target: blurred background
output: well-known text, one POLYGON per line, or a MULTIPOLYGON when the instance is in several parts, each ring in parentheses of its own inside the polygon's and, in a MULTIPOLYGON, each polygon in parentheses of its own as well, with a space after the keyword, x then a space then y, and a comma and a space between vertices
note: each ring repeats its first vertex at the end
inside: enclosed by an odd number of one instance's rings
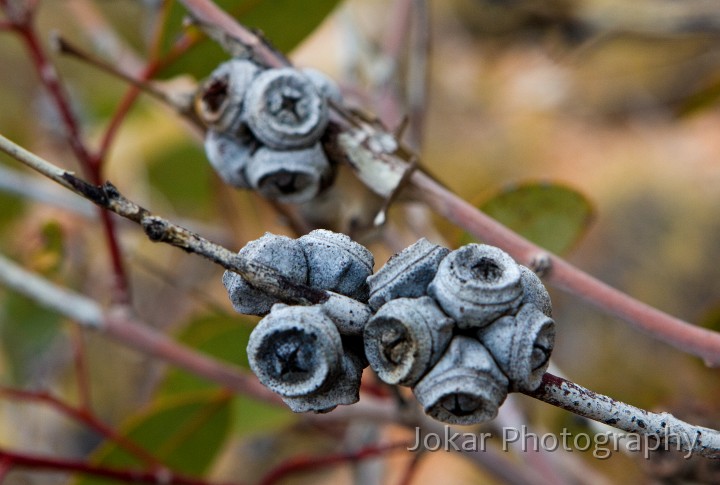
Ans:
MULTIPOLYGON (((429 28, 411 22, 409 43, 400 42, 396 59, 386 54, 401 26, 391 2, 376 0, 306 2, 235 2, 235 15, 250 26, 259 28, 300 66, 316 66, 339 81, 350 104, 369 113, 384 113, 392 129, 409 110, 403 103, 418 90, 417 59, 412 56, 413 37, 426 33, 430 40, 427 86, 418 112, 426 120, 419 145, 423 166, 451 189, 478 206, 529 184, 559 185, 580 193, 588 212, 572 241, 560 249, 573 264, 647 303, 693 323, 720 330, 720 7, 714 0, 636 0, 457 0, 428 2, 429 28), (382 104, 385 91, 401 101, 394 113, 382 104)), ((267 231, 293 235, 284 218, 258 196, 224 187, 205 160, 200 134, 166 107, 142 95, 117 132, 103 174, 135 201, 234 250, 267 231)), ((596 391, 649 410, 666 411, 694 424, 720 427, 718 373, 701 362, 636 331, 574 298, 551 289, 558 328, 554 362, 566 377, 596 391)), ((95 213, 84 201, 24 170, 4 155, 0 158, 0 251, 47 278, 108 304, 112 286, 106 248, 95 213)), ((130 274, 134 310, 142 320, 197 347, 217 351, 212 341, 245 336, 256 319, 234 315, 221 283, 222 270, 198 258, 147 241, 137 228, 119 221, 122 248, 130 274)), ((156 0, 48 0, 40 4, 37 26, 46 48, 51 31, 138 76, 148 55, 169 59, 182 34, 183 8, 156 0), (158 24, 167 25, 158 43, 158 24)), ((207 466, 208 476, 254 482, 284 459, 299 453, 327 454, 340 444, 412 436, 398 427, 332 430, 312 430, 290 413, 236 398, 228 410, 229 431, 207 466)), ((78 337, 71 324, 0 287, 0 381, 5 387, 48 389, 72 402, 78 393, 72 360, 78 337)), ((91 333, 80 336, 88 362, 93 407, 99 417, 118 426, 163 398, 213 387, 91 333)), ((63 167, 78 171, 54 108, 41 87, 25 49, 14 34, 0 30, 0 133, 63 167)), ((68 457, 83 457, 98 446, 99 438, 47 408, 16 401, 0 400, 0 442, 2 446, 68 457)), ((566 466, 583 469, 588 482, 719 482, 720 470, 713 462, 656 456, 652 461, 619 452, 603 462, 578 451, 566 454, 566 466)), ((97 147, 128 86, 82 61, 55 53, 51 55, 66 85, 89 145, 97 147)), ((212 42, 203 42, 157 70, 164 89, 182 92, 204 77, 226 56, 212 42)), ((411 483, 483 483, 491 478, 458 456, 432 452, 420 460, 411 483)), ((597 429, 568 413, 521 396, 512 400, 529 424, 544 432, 569 428, 577 432, 597 429)), ((390 222, 412 215, 429 238, 453 247, 468 239, 461 231, 423 209, 394 206, 390 222)), ((392 244, 393 233, 364 235, 379 268, 395 251, 411 242, 406 231, 392 244)), ((386 483, 396 483, 411 458, 406 452, 363 465, 386 483)), ((358 480, 358 468, 342 466, 294 478, 286 483, 310 483, 358 480)), ((350 185, 340 215, 362 210, 364 193, 342 175, 337 183, 350 185)), ((6 483, 64 483, 66 476, 12 472, 6 483)), ((242 365, 243 344, 217 352, 242 365)))

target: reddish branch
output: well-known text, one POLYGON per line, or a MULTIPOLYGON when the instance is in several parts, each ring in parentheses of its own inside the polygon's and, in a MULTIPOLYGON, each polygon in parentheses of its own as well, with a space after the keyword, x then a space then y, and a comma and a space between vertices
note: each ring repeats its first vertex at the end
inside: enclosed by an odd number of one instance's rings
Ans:
POLYGON ((413 456, 407 465, 397 485, 411 485, 413 479, 415 475, 419 465, 420 461, 424 455, 423 451, 418 450, 413 456))
POLYGON ((314 457, 301 456, 293 458, 281 464, 261 479, 260 485, 273 485, 289 475, 317 470, 346 463, 353 463, 385 455, 391 452, 401 449, 406 449, 411 445, 407 442, 399 442, 390 444, 365 447, 353 452, 347 452, 314 457))
MULTIPOLYGON (((140 86, 132 85, 126 92, 107 127, 100 143, 97 156, 102 158, 106 157, 120 127, 141 91, 140 86)), ((166 2, 163 6, 163 12, 154 30, 153 40, 151 49, 150 58, 146 66, 139 79, 141 81, 145 81, 152 78, 164 65, 163 61, 158 59, 158 55, 168 16, 168 11, 171 6, 172 2, 166 2)), ((179 53, 182 53, 193 44, 183 43, 179 53)))
POLYGON ((91 401, 89 379, 86 356, 84 337, 81 327, 73 327, 72 331, 73 353, 73 361, 78 390, 80 405, 80 409, 90 413, 92 408, 91 401))
MULTIPOLYGON (((34 15, 34 2, 28 2, 23 11, 18 11, 4 0, 0 5, 4 10, 11 30, 17 34, 25 45, 40 79, 55 105, 60 115, 68 143, 87 177, 98 185, 102 179, 102 168, 103 158, 90 153, 82 139, 80 127, 72 110, 67 92, 62 85, 56 70, 45 54, 33 25, 34 15)), ((119 245, 115 226, 110 213, 102 209, 98 209, 110 256, 114 277, 115 301, 120 302, 129 302, 129 284, 119 245)))
POLYGON ((532 266, 540 257, 545 257, 549 263, 549 269, 544 276, 545 280, 557 288, 580 297, 605 312, 617 316, 652 336, 686 352, 702 357, 708 365, 720 365, 720 333, 690 324, 639 301, 580 270, 558 256, 553 255, 507 228, 417 170, 411 178, 417 190, 417 194, 440 214, 487 243, 501 247, 523 264, 532 266))
POLYGON ((29 391, 0 387, 0 396, 12 399, 21 400, 25 402, 35 402, 45 404, 76 421, 84 424, 98 433, 106 439, 115 443, 138 458, 150 465, 157 467, 161 465, 160 461, 146 450, 120 434, 114 429, 102 422, 92 413, 86 410, 73 407, 53 396, 44 392, 29 391))
POLYGON ((157 485, 232 485, 228 483, 222 484, 176 474, 166 469, 150 472, 107 467, 94 465, 81 461, 45 457, 29 454, 13 452, 0 448, 0 465, 11 467, 29 468, 35 471, 58 471, 76 473, 98 477, 113 479, 129 483, 157 485))

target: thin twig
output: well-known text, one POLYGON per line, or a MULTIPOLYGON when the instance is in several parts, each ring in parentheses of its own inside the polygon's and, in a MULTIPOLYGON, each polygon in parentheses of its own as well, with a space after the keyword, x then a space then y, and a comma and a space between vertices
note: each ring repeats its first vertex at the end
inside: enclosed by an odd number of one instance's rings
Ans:
POLYGON ((139 73, 144 62, 116 31, 95 3, 90 0, 71 0, 65 3, 70 16, 84 33, 89 45, 93 46, 102 56, 109 59, 115 64, 124 66, 125 69, 133 73, 139 73))
POLYGON ((128 483, 156 485, 222 485, 219 483, 193 478, 174 473, 166 469, 154 472, 147 472, 128 469, 112 468, 94 465, 81 461, 46 457, 30 454, 14 452, 0 448, 0 459, 4 465, 12 467, 30 468, 35 471, 43 470, 67 472, 112 479, 128 483))
POLYGON ((406 466, 397 485, 411 485, 414 477, 419 467, 420 461, 425 455, 425 452, 419 449, 413 456, 406 466))
MULTIPOLYGON (((193 115, 191 109, 190 103, 184 106, 179 105, 176 100, 144 79, 137 79, 131 75, 119 69, 116 65, 108 63, 90 54, 79 47, 74 45, 59 34, 55 34, 52 39, 56 50, 60 53, 66 55, 71 56, 88 64, 106 73, 118 78, 136 88, 152 96, 173 108, 180 114, 192 120, 193 115)), ((97 157, 101 159, 106 152, 107 154, 107 149, 101 149, 106 144, 102 143, 97 157)), ((147 71, 152 71, 155 69, 144 69, 143 78, 148 78, 147 71)))
POLYGON ((431 45, 429 4, 427 0, 413 0, 413 7, 412 11, 413 23, 410 34, 407 91, 407 100, 409 125, 406 139, 409 146, 420 154, 424 137, 426 116, 428 105, 428 87, 430 71, 430 61, 431 45))
POLYGON ((123 436, 110 426, 102 422, 86 409, 72 407, 54 396, 44 392, 28 391, 10 388, 0 387, 0 397, 4 397, 19 400, 26 402, 36 402, 43 403, 51 407, 74 420, 84 424, 98 433, 104 438, 115 443, 126 450, 147 463, 157 468, 162 466, 160 462, 157 458, 134 442, 123 436))
POLYGON ((92 408, 92 400, 90 390, 89 374, 87 364, 87 357, 83 331, 80 326, 74 326, 72 330, 73 356, 73 361, 75 373, 75 377, 77 384, 80 407, 86 414, 91 414, 92 408))
POLYGON ((410 443, 403 442, 381 445, 377 445, 369 446, 353 452, 345 452, 314 457, 301 456, 293 458, 281 464, 272 470, 264 477, 259 482, 260 485, 274 485, 287 476, 304 472, 309 472, 328 467, 346 463, 353 463, 358 461, 380 457, 394 451, 405 450, 410 446, 410 443))

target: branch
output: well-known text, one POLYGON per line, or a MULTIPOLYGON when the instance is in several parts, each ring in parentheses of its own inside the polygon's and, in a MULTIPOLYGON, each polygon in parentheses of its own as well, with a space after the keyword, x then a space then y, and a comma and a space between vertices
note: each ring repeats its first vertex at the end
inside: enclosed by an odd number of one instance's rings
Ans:
POLYGON ((687 457, 695 454, 709 458, 720 459, 720 432, 708 428, 692 425, 676 418, 669 413, 652 413, 592 391, 565 379, 546 373, 540 386, 536 391, 525 394, 589 419, 595 420, 630 433, 655 438, 669 449, 685 452, 687 457))
POLYGON ((80 461, 44 457, 29 454, 13 452, 0 448, 0 459, 3 466, 30 468, 35 471, 39 470, 62 471, 113 479, 129 483, 157 485, 223 485, 177 474, 165 469, 155 472, 147 472, 99 466, 80 461))
MULTIPOLYGON (((683 351, 703 358, 706 364, 712 366, 720 365, 720 334, 691 324, 652 307, 602 282, 559 257, 551 254, 491 218, 447 189, 420 170, 414 170, 410 179, 414 196, 424 202, 442 216, 466 230, 479 239, 503 249, 519 262, 530 267, 536 267, 538 262, 543 261, 549 266, 545 276, 548 283, 568 293, 579 297, 601 310, 620 318, 655 338, 683 351)), ((221 10, 209 0, 181 0, 193 16, 241 44, 266 66, 285 66, 285 59, 260 39, 221 10)), ((372 190, 378 191, 372 184, 381 182, 375 172, 382 172, 399 180, 413 155, 405 154, 398 155, 382 152, 365 143, 361 164, 350 163, 358 175, 372 190)), ((392 135, 375 126, 359 120, 342 107, 333 104, 332 108, 343 128, 360 130, 379 139, 392 135)), ((344 151, 339 147, 333 147, 339 152, 344 151)), ((344 159, 352 159, 345 153, 344 159)), ((384 187, 381 192, 388 192, 384 187)))
POLYGON ((278 51, 272 48, 254 33, 242 26, 233 18, 209 0, 180 0, 197 23, 201 25, 208 35, 229 51, 234 51, 235 55, 243 54, 238 49, 252 56, 255 60, 268 67, 281 67, 289 65, 289 61, 278 51))
POLYGON ((135 443, 127 438, 121 435, 115 430, 106 424, 100 421, 92 414, 84 410, 73 407, 53 396, 47 393, 22 390, 0 387, 0 396, 25 401, 32 401, 47 404, 61 413, 75 420, 84 424, 94 430, 106 439, 114 442, 118 445, 150 465, 157 466, 161 465, 158 459, 135 443))
POLYGON ((676 348, 703 358, 708 366, 720 365, 720 334, 691 324, 643 303, 587 274, 561 258, 551 254, 515 233, 443 187, 423 173, 416 171, 412 177, 412 182, 417 189, 416 194, 440 214, 489 244, 501 247, 522 264, 532 267, 542 260, 549 266, 543 279, 558 288, 581 298, 599 309, 622 319, 650 335, 676 348))
POLYGON ((272 470, 260 480, 259 485, 272 485, 277 483, 289 475, 316 470, 345 463, 352 463, 364 460, 383 456, 397 450, 407 450, 411 444, 407 442, 401 442, 382 445, 376 445, 365 447, 353 452, 345 452, 314 457, 301 456, 293 458, 281 464, 272 470))
POLYGON ((154 215, 149 211, 127 199, 111 184, 107 182, 101 186, 90 185, 70 172, 60 168, 30 152, 0 135, 0 149, 12 157, 94 203, 142 226, 148 238, 156 242, 164 242, 199 255, 240 275, 256 288, 287 303, 298 304, 316 304, 325 302, 332 297, 332 293, 295 283, 264 265, 246 260, 229 250, 169 221, 154 215))
POLYGON ((119 312, 104 313, 97 303, 83 296, 59 287, 37 275, 29 272, 0 255, 0 282, 9 287, 36 301, 43 306, 56 311, 84 327, 102 332, 106 336, 131 348, 173 364, 192 373, 223 385, 229 389, 270 403, 280 403, 279 397, 260 384, 255 377, 236 367, 223 363, 176 342, 164 334, 119 312))

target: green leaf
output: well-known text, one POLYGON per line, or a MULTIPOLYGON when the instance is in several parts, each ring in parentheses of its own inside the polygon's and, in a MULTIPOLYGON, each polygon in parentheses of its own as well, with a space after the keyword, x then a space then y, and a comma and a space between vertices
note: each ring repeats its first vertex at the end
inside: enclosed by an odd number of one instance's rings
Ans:
POLYGON ((60 321, 62 317, 51 311, 44 309, 31 300, 21 295, 14 293, 7 293, 4 299, 0 300, 0 345, 9 367, 13 384, 23 384, 33 375, 36 367, 48 364, 43 362, 41 356, 45 355, 61 332, 60 321))
MULTIPOLYGON (((246 349, 252 326, 248 318, 218 315, 219 316, 203 316, 191 322, 177 338, 181 342, 203 353, 249 370, 246 349)), ((197 390, 218 388, 216 384, 181 369, 173 368, 168 373, 158 392, 165 396, 197 390)))
POLYGON ((481 210, 519 234, 555 254, 563 254, 572 248, 580 239, 588 227, 593 217, 593 208, 589 201, 580 193, 570 188, 561 185, 549 183, 530 183, 508 188, 480 206, 481 210))
POLYGON ((720 304, 717 304, 706 311, 700 319, 699 325, 706 328, 716 331, 720 331, 720 304))
POLYGON ((151 183, 164 197, 168 199, 178 213, 189 214, 205 214, 210 206, 211 196, 211 170, 201 146, 190 140, 185 140, 181 142, 170 144, 155 157, 149 160, 148 176, 151 183))
MULTIPOLYGON (((340 0, 217 0, 218 6, 236 18, 245 26, 262 31, 265 36, 276 48, 285 53, 289 52, 317 28, 317 27, 338 4, 340 0)), ((173 65, 162 73, 165 77, 186 73, 194 74, 198 79, 207 76, 217 65, 228 57, 214 42, 204 39, 184 55, 173 65)), ((166 39, 166 49, 182 34, 182 19, 188 14, 179 2, 175 2, 170 13, 168 23, 169 27, 166 39)))
POLYGON ((277 406, 262 402, 243 396, 237 396, 233 402, 233 426, 234 430, 237 435, 243 435, 255 433, 266 433, 281 429, 293 423, 298 417, 286 407, 277 406))
POLYGON ((307 0, 303 1, 291 0, 246 0, 237 6, 238 2, 234 2, 237 7, 233 7, 234 11, 242 12, 236 17, 245 25, 255 29, 260 29, 275 47, 284 52, 289 52, 312 32, 335 7, 339 2, 335 0, 307 0))
MULTIPOLYGON (((177 338, 181 342, 199 351, 243 368, 249 369, 246 350, 253 323, 248 317, 214 315, 201 317, 191 322, 177 338)), ((289 424, 295 420, 295 415, 285 407, 275 406, 243 396, 236 396, 233 400, 233 429, 238 435, 276 430, 289 424)), ((218 385, 180 369, 172 368, 159 388, 159 396, 169 396, 204 389, 218 389, 218 385)))
MULTIPOLYGON (((120 429, 121 434, 151 453, 174 472, 197 476, 203 475, 212 463, 218 452, 225 441, 231 428, 231 397, 225 391, 210 391, 157 401, 148 409, 129 419, 120 429)), ((114 443, 106 442, 95 451, 91 459, 93 464, 120 468, 142 468, 143 464, 136 457, 114 443)), ((76 481, 76 485, 104 485, 117 483, 113 481, 88 477, 82 477, 76 481)))
POLYGON ((0 211, 0 230, 6 229, 10 223, 14 221, 19 215, 21 215, 25 205, 23 201, 20 197, 9 195, 5 193, 0 193, 0 207, 3 207, 0 211))
POLYGON ((705 86, 678 102, 675 109, 678 116, 687 117, 708 109, 712 108, 717 105, 720 100, 720 79, 715 78, 711 82, 707 82, 705 86))

